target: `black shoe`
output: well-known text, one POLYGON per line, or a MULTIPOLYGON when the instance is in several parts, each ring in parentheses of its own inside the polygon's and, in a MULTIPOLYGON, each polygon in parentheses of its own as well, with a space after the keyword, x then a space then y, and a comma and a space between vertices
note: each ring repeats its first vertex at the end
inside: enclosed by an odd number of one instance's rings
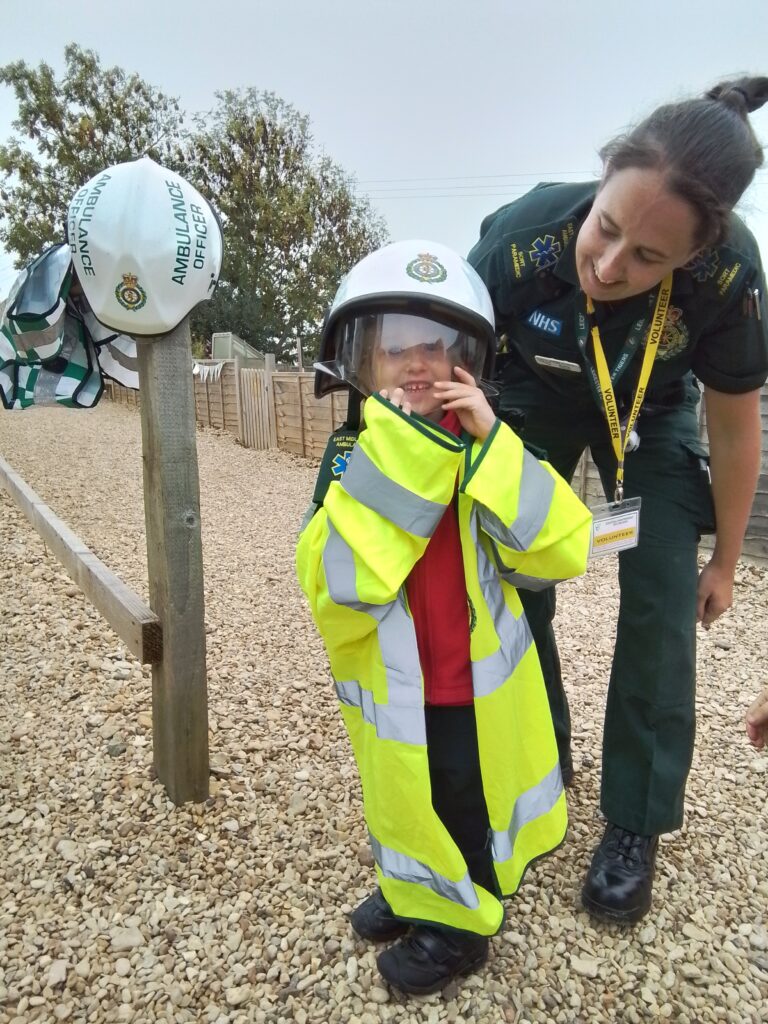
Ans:
POLYGON ((361 903, 349 916, 350 923, 355 932, 362 938, 373 941, 390 941, 398 938, 406 933, 410 926, 395 916, 379 888, 361 903))
POLYGON ((583 905, 588 912, 598 918, 615 923, 634 924, 650 910, 658 840, 658 836, 643 836, 609 823, 595 852, 582 892, 583 905))
POLYGON ((377 964, 382 975, 389 984, 406 993, 424 995, 438 991, 455 978, 471 973, 484 964, 488 955, 488 938, 471 932, 456 931, 426 926, 416 926, 410 935, 377 956, 377 964))

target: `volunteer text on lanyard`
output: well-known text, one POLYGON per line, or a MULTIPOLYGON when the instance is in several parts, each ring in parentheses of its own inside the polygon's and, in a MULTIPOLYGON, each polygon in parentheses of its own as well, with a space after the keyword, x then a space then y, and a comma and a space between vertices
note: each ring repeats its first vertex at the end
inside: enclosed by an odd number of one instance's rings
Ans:
POLYGON ((600 399, 608 422, 612 445, 617 461, 615 501, 619 502, 623 500, 624 459, 629 439, 637 419, 644 398, 664 326, 672 288, 672 275, 668 275, 660 284, 648 333, 636 391, 629 416, 623 428, 614 391, 614 385, 627 367, 641 339, 646 323, 645 317, 634 324, 612 372, 609 372, 597 325, 594 322, 594 307, 590 296, 586 297, 586 317, 582 312, 577 313, 577 340, 583 355, 593 389, 600 399), (587 339, 591 333, 595 360, 593 365, 586 352, 587 339))

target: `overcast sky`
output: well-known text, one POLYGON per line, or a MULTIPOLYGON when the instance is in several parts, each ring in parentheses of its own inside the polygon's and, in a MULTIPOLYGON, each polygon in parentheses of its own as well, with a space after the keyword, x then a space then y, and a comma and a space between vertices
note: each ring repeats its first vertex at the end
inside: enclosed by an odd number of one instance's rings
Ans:
MULTIPOLYGON (((475 241, 481 217, 542 180, 582 180, 599 174, 598 147, 661 102, 692 95, 737 72, 768 73, 768 2, 744 0, 734 7, 721 0, 643 0, 552 0, 524 5, 512 0, 219 0, 134 0, 117 4, 80 0, 1 0, 0 65, 20 58, 33 66, 45 61, 61 72, 64 46, 71 40, 97 51, 104 66, 116 64, 180 99, 186 111, 208 110, 216 90, 251 86, 275 92, 310 117, 316 145, 349 172, 384 217, 393 239, 420 237, 443 242, 465 253, 475 241)), ((762 170, 740 208, 768 259, 768 170, 762 170)), ((11 89, 0 85, 0 139, 8 138, 17 107, 11 89)), ((9 255, 0 251, 0 295, 4 295, 15 274, 9 255)), ((768 108, 752 116, 759 138, 768 145, 768 108)))

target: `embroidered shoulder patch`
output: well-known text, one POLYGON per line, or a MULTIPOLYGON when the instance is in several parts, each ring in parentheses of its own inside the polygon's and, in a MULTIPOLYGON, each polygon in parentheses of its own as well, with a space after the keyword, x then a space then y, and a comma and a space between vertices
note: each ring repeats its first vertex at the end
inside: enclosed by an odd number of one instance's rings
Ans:
POLYGON ((532 248, 528 252, 529 256, 539 270, 552 267, 556 265, 560 257, 562 250, 562 246, 560 242, 556 241, 555 235, 547 234, 542 237, 536 238, 532 244, 532 248))

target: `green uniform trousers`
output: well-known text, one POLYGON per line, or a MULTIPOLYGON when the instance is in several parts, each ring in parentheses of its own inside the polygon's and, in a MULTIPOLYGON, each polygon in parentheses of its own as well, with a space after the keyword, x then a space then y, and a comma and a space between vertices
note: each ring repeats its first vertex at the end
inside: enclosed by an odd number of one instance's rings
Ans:
MULTIPOLYGON (((703 449, 698 436, 698 390, 692 380, 688 381, 683 403, 653 415, 653 409, 639 417, 640 446, 625 459, 625 497, 642 497, 639 546, 619 553, 620 610, 604 722, 601 809, 609 821, 639 834, 656 834, 676 829, 682 824, 685 786, 693 752, 695 728, 695 639, 698 568, 697 549, 701 532, 714 529, 714 514, 703 449)), ((589 446, 607 496, 613 497, 616 463, 605 418, 593 400, 572 403, 537 379, 529 378, 504 388, 501 398, 501 415, 518 409, 526 418, 519 432, 526 443, 544 450, 550 463, 570 481, 584 449, 589 446)), ((570 719, 552 623, 555 612, 555 587, 539 592, 519 591, 542 663, 559 749, 564 753, 570 745, 570 719)), ((596 608, 600 630, 611 631, 614 624, 596 608)))

